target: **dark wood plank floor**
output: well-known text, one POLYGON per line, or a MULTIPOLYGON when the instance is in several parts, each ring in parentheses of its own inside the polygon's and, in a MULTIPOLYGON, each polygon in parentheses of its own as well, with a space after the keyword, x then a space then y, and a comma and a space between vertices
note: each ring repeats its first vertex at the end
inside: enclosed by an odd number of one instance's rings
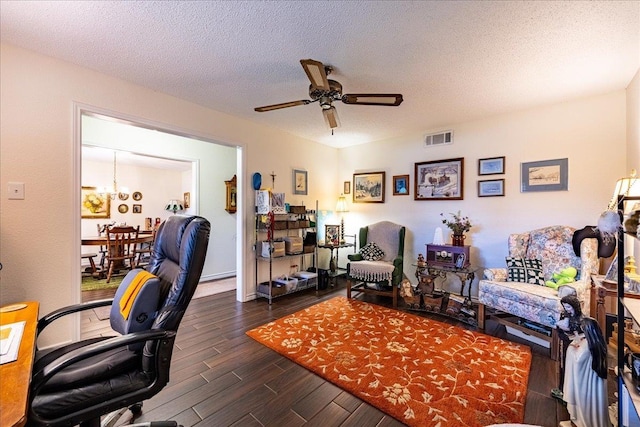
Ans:
MULTIPOLYGON (((258 343, 245 335, 247 330, 333 297, 347 294, 343 283, 338 283, 336 288, 323 291, 308 290, 274 300, 271 306, 264 299, 243 303, 237 302, 233 291, 197 299, 192 301, 180 326, 172 361, 170 384, 156 396, 144 403, 143 414, 135 421, 174 420, 185 426, 297 426, 301 425, 338 426, 398 426, 402 424, 373 407, 258 343)), ((557 364, 550 359, 544 349, 534 345, 532 364, 525 410, 525 423, 547 427, 556 427, 559 421, 569 419, 565 407, 550 396, 550 390, 556 386, 557 364)), ((108 321, 100 321, 92 311, 83 316, 82 324, 83 338, 109 333, 108 321)), ((486 333, 517 341, 516 337, 507 336, 504 326, 488 324, 486 333)), ((382 305, 390 306, 391 299, 365 295, 365 300, 382 305)), ((86 294, 82 299, 95 299, 109 297, 109 292, 86 294)), ((433 314, 436 320, 446 320, 433 314)))

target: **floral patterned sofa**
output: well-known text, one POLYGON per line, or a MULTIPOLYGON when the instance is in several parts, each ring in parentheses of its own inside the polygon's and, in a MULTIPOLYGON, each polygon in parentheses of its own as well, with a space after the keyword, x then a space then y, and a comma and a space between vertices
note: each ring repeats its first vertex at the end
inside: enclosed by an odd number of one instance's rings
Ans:
POLYGON ((575 255, 572 243, 573 235, 576 229, 566 226, 551 226, 519 234, 510 234, 508 244, 509 248, 510 266, 520 266, 525 262, 536 259, 541 260, 541 268, 544 281, 552 279, 552 274, 572 265, 579 272, 575 282, 562 286, 557 290, 547 286, 529 283, 539 281, 528 277, 519 277, 511 271, 511 279, 518 279, 523 281, 508 281, 508 268, 499 268, 485 269, 484 280, 480 280, 478 294, 479 304, 478 315, 479 327, 484 330, 485 306, 496 310, 491 317, 501 323, 550 342, 551 358, 557 360, 559 349, 559 344, 556 324, 562 311, 560 297, 575 292, 582 304, 584 314, 589 314, 590 276, 598 273, 597 241, 593 239, 584 239, 580 246, 580 256, 575 255), (551 328, 551 336, 525 328, 517 322, 522 319, 551 328))

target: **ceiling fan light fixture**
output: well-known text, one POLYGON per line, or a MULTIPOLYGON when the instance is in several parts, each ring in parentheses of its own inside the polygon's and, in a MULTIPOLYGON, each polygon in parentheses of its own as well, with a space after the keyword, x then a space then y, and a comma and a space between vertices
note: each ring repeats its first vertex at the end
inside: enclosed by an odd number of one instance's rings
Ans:
POLYGON ((335 107, 331 106, 327 109, 322 109, 324 119, 327 124, 331 129, 336 128, 340 126, 340 122, 335 107))

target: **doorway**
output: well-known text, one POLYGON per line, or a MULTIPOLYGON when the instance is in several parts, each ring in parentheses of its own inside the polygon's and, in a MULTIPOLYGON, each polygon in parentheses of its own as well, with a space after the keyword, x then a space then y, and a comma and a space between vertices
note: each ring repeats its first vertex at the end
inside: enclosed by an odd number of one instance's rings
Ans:
MULTIPOLYGON (((243 263, 241 247, 242 240, 236 237, 243 234, 240 210, 231 216, 225 209, 226 187, 224 181, 239 173, 242 168, 242 148, 195 136, 148 124, 142 120, 118 117, 111 113, 100 112, 93 109, 79 109, 79 144, 81 148, 85 146, 99 147, 120 153, 131 153, 150 164, 138 167, 121 162, 114 161, 113 174, 107 172, 99 182, 87 182, 86 180, 97 181, 95 170, 97 163, 86 166, 83 150, 78 150, 80 154, 80 186, 87 184, 110 185, 112 180, 119 186, 128 186, 130 191, 139 193, 143 196, 136 205, 136 216, 133 212, 133 204, 127 201, 115 200, 106 223, 129 222, 133 225, 142 225, 147 217, 165 219, 174 212, 164 210, 168 200, 176 199, 190 202, 182 213, 204 216, 211 222, 216 238, 210 241, 201 281, 221 279, 236 276, 238 284, 236 291, 237 300, 243 293, 241 277, 243 263), (173 175, 171 195, 166 192, 168 185, 163 185, 159 176, 143 185, 146 175, 153 175, 153 169, 164 170, 173 175), (189 165, 189 170, 174 171, 172 164, 189 165), (222 242, 235 242, 236 251, 229 251, 228 244, 221 248, 222 242), (121 210, 126 210, 128 221, 124 220, 121 210), (165 192, 159 196, 157 188, 162 188, 165 192), (147 186, 143 188, 134 188, 125 181, 132 182, 134 187, 147 186)), ((96 225, 86 226, 80 218, 81 236, 96 225)))

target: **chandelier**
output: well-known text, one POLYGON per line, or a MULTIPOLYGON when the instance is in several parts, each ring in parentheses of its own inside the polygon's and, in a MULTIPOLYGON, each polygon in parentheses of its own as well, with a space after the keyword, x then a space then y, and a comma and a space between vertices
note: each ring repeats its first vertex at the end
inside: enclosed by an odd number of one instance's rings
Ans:
POLYGON ((104 187, 100 189, 99 193, 104 195, 106 197, 110 197, 110 199, 115 200, 117 196, 122 200, 126 200, 129 195, 129 191, 127 187, 122 187, 118 190, 117 179, 117 153, 115 150, 113 153, 113 185, 111 189, 104 187))

